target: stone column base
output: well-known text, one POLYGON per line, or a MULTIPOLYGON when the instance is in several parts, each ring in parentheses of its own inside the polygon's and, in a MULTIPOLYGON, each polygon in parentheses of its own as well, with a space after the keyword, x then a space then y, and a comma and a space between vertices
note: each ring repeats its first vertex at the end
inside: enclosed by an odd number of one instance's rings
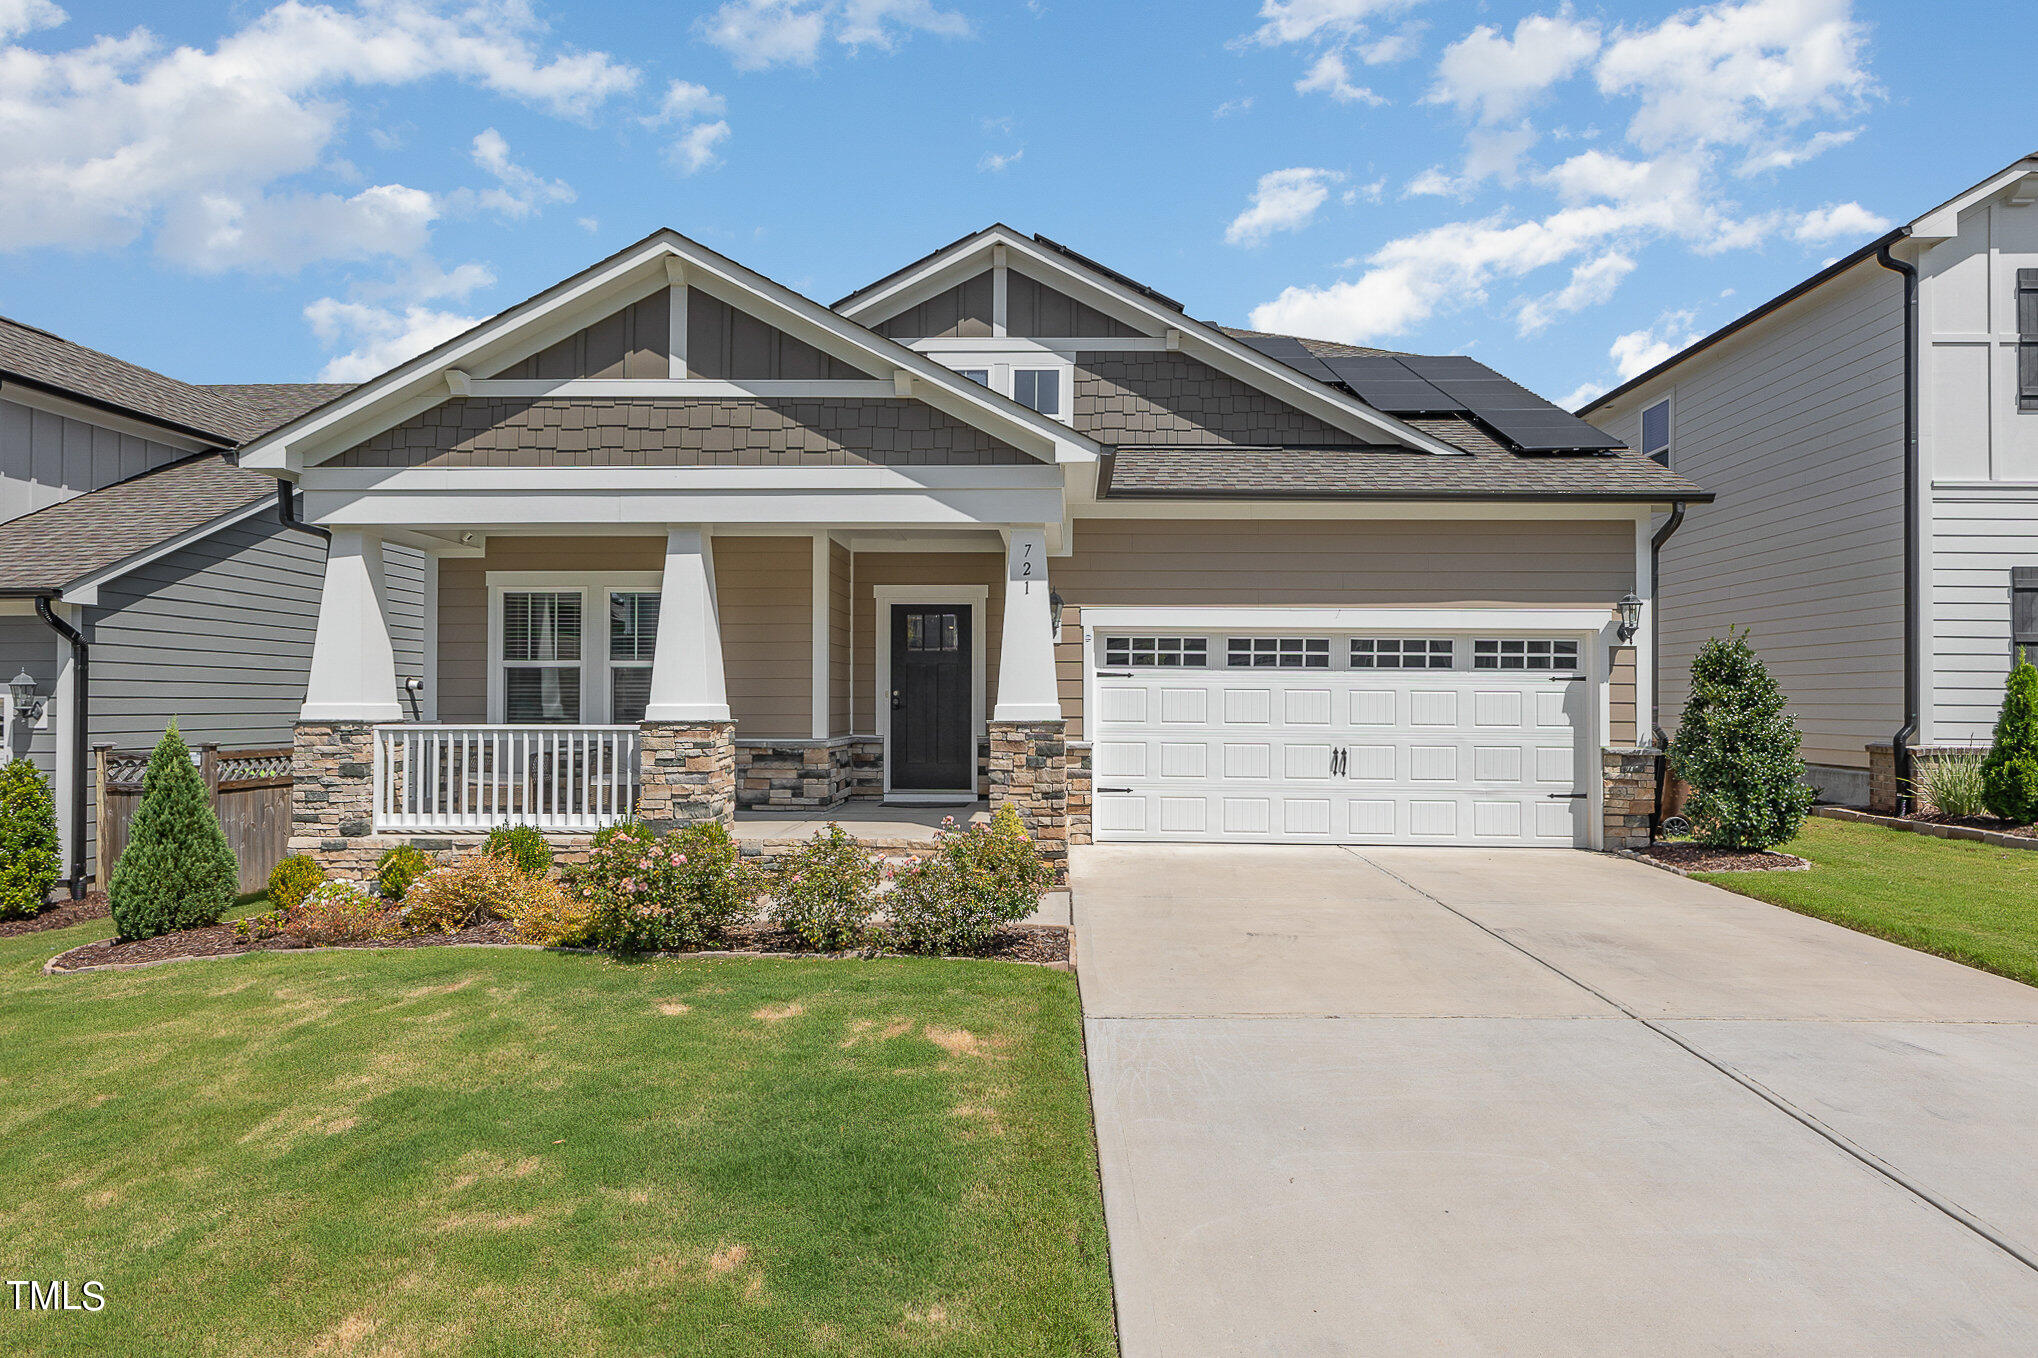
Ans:
POLYGON ((357 843, 373 838, 374 786, 373 722, 302 722, 295 725, 292 759, 292 808, 288 852, 312 857, 331 870, 353 865, 357 843))
POLYGON ((990 800, 993 810, 1009 804, 1018 811, 1042 855, 1054 871, 1056 883, 1065 880, 1070 829, 1068 759, 1064 721, 992 722, 988 724, 990 748, 989 773, 990 800))
POLYGON ((1607 748, 1602 751, 1603 803, 1603 848, 1608 851, 1642 849, 1651 842, 1651 823, 1656 801, 1656 764, 1659 752, 1651 747, 1634 748, 1607 748))
POLYGON ((735 722, 676 723, 647 721, 641 724, 639 751, 640 783, 636 818, 660 833, 713 819, 733 827, 736 798, 736 761, 733 737, 735 722))

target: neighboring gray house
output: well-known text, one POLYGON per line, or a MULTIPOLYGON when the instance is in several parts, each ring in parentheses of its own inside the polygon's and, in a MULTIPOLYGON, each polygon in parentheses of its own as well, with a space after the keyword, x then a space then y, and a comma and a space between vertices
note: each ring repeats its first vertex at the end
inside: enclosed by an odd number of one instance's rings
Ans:
POLYGON ((1853 253, 1579 411, 1582 416, 1717 493, 1718 499, 1665 545, 1659 565, 1661 720, 1674 725, 1695 649, 1707 637, 1743 626, 1793 702, 1815 781, 1829 799, 1892 809, 1907 795, 1912 752, 1986 744, 2001 703, 2003 678, 2019 646, 2038 654, 2038 156, 2028 156, 1853 253))
MULTIPOLYGON (((288 745, 304 691, 326 547, 322 533, 281 522, 275 479, 232 465, 233 448, 347 390, 326 385, 202 386, 186 384, 0 317, 0 663, 6 680, 26 671, 44 708, 31 722, 9 695, 1 712, 8 755, 28 757, 53 778, 63 839, 65 876, 78 892, 92 870, 94 824, 89 749, 96 741, 131 748, 151 746, 174 716, 189 740, 236 747, 288 745)), ((388 554, 398 668, 404 678, 421 674, 423 557, 398 544, 388 554)))

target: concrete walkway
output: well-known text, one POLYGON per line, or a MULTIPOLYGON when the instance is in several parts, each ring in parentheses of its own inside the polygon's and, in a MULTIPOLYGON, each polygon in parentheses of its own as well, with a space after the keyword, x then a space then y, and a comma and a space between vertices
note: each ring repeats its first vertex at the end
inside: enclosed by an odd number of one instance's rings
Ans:
POLYGON ((1573 852, 1101 846, 1074 851, 1074 912, 1114 1277, 1127 1358, 1159 1354, 1650 1353, 2031 1353, 2038 1316, 2038 990, 1620 860, 1573 852))

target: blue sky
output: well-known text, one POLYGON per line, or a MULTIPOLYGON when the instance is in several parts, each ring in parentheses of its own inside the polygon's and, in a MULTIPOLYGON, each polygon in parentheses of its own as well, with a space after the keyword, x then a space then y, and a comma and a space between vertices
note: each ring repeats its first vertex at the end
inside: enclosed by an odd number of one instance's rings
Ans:
POLYGON ((1558 400, 1587 397, 2033 148, 2033 121, 1994 39, 2000 6, 1741 0, 1702 5, 1455 4, 1444 0, 1268 0, 1256 5, 1045 0, 739 0, 703 5, 384 0, 369 4, 97 5, 0 1, 0 312, 193 381, 358 380, 667 224, 825 302, 994 218, 1049 235, 1182 299, 1195 316, 1425 352, 1468 352, 1558 400))

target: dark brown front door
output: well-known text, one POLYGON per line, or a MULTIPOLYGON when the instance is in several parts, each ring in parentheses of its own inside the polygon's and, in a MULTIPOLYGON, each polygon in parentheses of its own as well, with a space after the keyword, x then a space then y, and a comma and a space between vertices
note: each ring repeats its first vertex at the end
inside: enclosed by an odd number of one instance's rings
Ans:
POLYGON ((963 790, 975 787, 975 762, 972 737, 972 613, 967 605, 893 605, 892 612, 890 722, 890 786, 896 790, 963 790))

